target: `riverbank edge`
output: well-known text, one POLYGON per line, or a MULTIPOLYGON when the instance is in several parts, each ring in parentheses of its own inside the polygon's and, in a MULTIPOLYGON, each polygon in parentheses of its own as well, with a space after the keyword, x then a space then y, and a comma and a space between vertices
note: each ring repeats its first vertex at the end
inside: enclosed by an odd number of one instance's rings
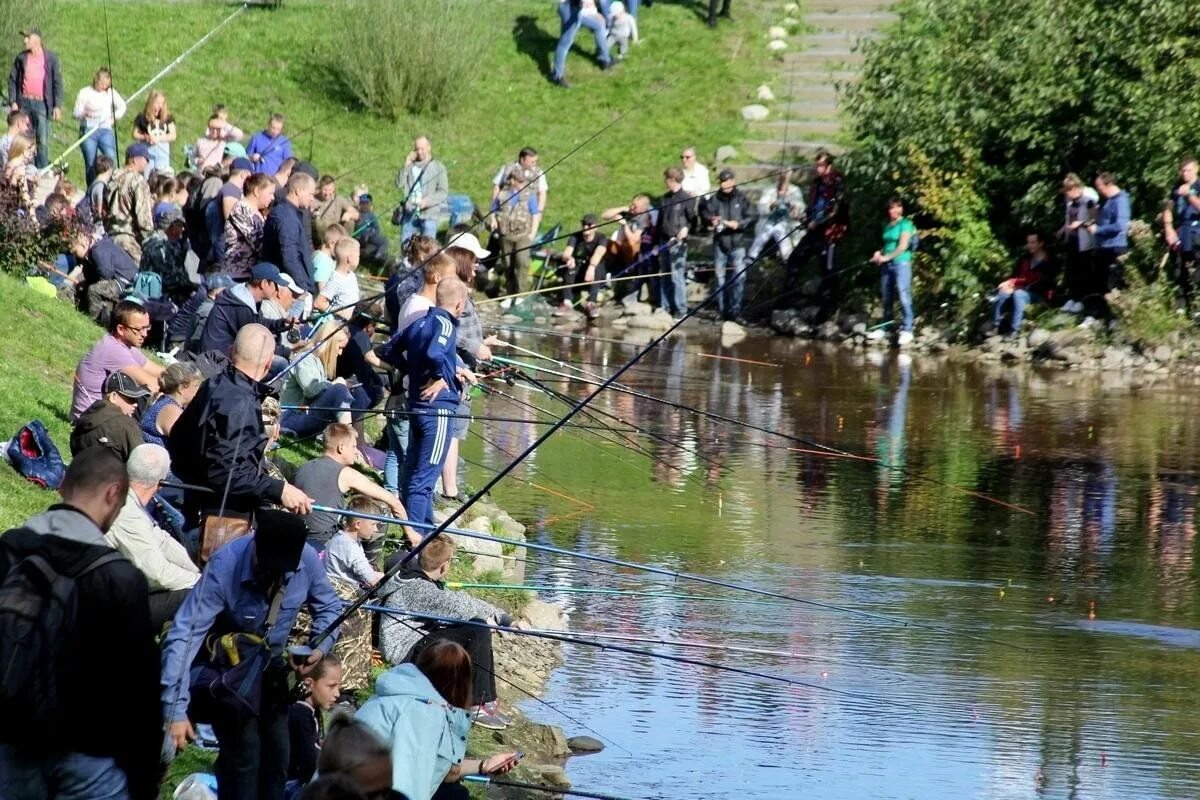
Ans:
MULTIPOLYGON (((473 726, 468 740, 468 756, 484 758, 499 752, 524 752, 522 763, 508 776, 512 780, 569 790, 572 784, 566 773, 567 760, 573 755, 565 730, 558 725, 535 722, 519 709, 523 701, 542 698, 553 671, 565 663, 561 643, 549 639, 526 636, 497 634, 493 636, 494 667, 500 705, 513 724, 500 732, 473 726)), ((460 555, 459 571, 465 571, 477 582, 515 584, 524 583, 527 548, 452 534, 445 534, 456 541, 460 555)), ((560 607, 541 598, 537 592, 507 591, 500 595, 486 590, 465 590, 499 606, 538 629, 568 631, 566 614, 560 607)), ((483 499, 472 505, 458 522, 460 528, 518 541, 525 541, 527 527, 490 499, 483 499)), ((514 800, 544 798, 546 793, 467 783, 473 796, 507 798, 514 800)), ((440 524, 454 509, 444 504, 435 509, 435 520, 440 524)), ((574 735, 587 735, 588 731, 574 731, 574 735)))

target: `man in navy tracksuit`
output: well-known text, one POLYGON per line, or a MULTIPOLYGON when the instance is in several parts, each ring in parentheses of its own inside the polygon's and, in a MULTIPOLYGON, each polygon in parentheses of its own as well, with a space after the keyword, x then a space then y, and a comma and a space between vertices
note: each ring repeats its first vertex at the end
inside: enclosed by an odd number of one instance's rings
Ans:
POLYGON ((380 358, 406 373, 408 386, 408 409, 410 413, 410 442, 406 457, 407 484, 402 499, 412 521, 433 524, 432 493, 446 457, 453 430, 453 417, 459 405, 463 382, 474 383, 475 377, 456 356, 458 318, 464 309, 468 288, 455 277, 441 280, 437 288, 437 305, 429 310, 424 317, 410 324, 380 349, 380 358))

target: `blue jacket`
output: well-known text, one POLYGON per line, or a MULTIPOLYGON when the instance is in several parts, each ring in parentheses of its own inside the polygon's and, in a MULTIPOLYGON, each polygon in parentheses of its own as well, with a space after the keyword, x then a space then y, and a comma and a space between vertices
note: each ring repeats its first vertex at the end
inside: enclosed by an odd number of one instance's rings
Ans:
POLYGON ((1095 235, 1097 248, 1105 249, 1123 249, 1128 247, 1128 229, 1131 218, 1131 199, 1127 192, 1121 191, 1114 196, 1103 201, 1098 213, 1095 235))
POLYGON ((261 317, 260 308, 251 295, 247 284, 239 284, 222 292, 215 300, 206 320, 200 339, 199 353, 218 352, 227 355, 238 333, 244 326, 254 323, 263 325, 273 333, 278 334, 285 330, 286 321, 281 319, 268 320, 261 317))
POLYGON ((306 225, 303 211, 285 199, 273 205, 265 224, 263 236, 262 261, 276 265, 281 271, 291 276, 299 286, 307 292, 315 294, 317 289, 312 262, 312 241, 310 227, 306 225))
POLYGON ((410 408, 428 405, 458 405, 462 391, 456 373, 459 363, 456 353, 458 320, 445 309, 434 307, 422 318, 412 323, 383 346, 380 355, 383 360, 405 373, 408 380, 408 400, 410 408), (440 378, 444 379, 447 385, 430 404, 419 397, 424 386, 440 378))
POLYGON ((272 176, 278 173, 283 161, 293 156, 292 148, 290 140, 284 133, 273 139, 263 130, 253 135, 247 147, 247 157, 257 154, 261 156, 261 160, 254 164, 254 171, 272 176))
MULTIPOLYGON (((262 634, 271 600, 255 578, 252 566, 254 536, 249 534, 224 545, 213 555, 200 579, 177 612, 163 646, 161 683, 164 718, 170 722, 186 720, 190 694, 190 674, 192 665, 210 632, 222 635, 235 632, 262 634)), ((268 646, 280 652, 286 648, 288 637, 302 605, 308 604, 313 617, 311 640, 335 621, 343 606, 330 584, 323 564, 312 546, 305 545, 298 568, 284 575, 283 598, 278 617, 268 636, 268 646)), ((333 645, 333 639, 321 643, 326 652, 333 645)))
POLYGON ((407 663, 379 675, 374 694, 354 716, 388 743, 392 752, 393 778, 392 788, 412 800, 430 800, 442 783, 448 771, 465 757, 467 735, 471 723, 465 711, 449 705, 414 664, 407 663))

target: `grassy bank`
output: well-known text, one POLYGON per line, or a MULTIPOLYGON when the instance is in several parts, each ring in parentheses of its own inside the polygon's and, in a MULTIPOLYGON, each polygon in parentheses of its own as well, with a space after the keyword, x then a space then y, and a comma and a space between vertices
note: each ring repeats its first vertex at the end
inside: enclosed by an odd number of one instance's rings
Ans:
MULTIPOLYGON (((297 154, 314 160, 323 172, 342 175, 345 190, 362 181, 371 188, 381 217, 400 199, 392 182, 415 134, 428 134, 449 172, 452 193, 469 193, 477 203, 489 202, 491 176, 525 144, 539 148, 546 168, 623 113, 623 118, 551 172, 547 221, 576 222, 581 214, 625 201, 637 190, 661 191, 661 169, 678 162, 679 148, 693 143, 707 160, 719 145, 740 143, 746 129, 737 113, 768 68, 759 23, 748 9, 734 24, 710 31, 690 5, 659 3, 641 15, 642 41, 619 68, 604 74, 592 58, 591 35, 580 36, 566 66, 572 89, 558 89, 546 80, 560 24, 552 3, 542 0, 481 0, 476 7, 491 34, 475 75, 446 116, 409 116, 394 123, 361 110, 328 69, 333 17, 342 6, 316 0, 289 0, 279 11, 251 7, 160 82, 180 128, 172 159, 181 168, 184 144, 202 135, 213 103, 227 104, 233 121, 249 132, 260 129, 271 111, 285 112, 297 154)), ((111 63, 117 89, 129 95, 236 7, 221 2, 136 0, 106 4, 112 55, 104 43, 104 6, 84 0, 57 0, 47 22, 48 45, 62 56, 67 98, 72 99, 100 64, 111 63)), ((117 131, 124 147, 139 100, 117 131)), ((75 139, 73 124, 56 125, 55 134, 66 142, 75 139)), ((72 175, 82 175, 82 160, 72 157, 72 175)))

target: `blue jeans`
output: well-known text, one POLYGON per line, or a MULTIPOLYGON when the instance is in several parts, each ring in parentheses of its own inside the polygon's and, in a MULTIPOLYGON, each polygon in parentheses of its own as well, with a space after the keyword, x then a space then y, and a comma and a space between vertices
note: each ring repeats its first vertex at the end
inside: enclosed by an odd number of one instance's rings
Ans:
POLYGON ((899 262, 892 261, 882 265, 881 284, 881 293, 885 320, 892 320, 894 301, 898 295, 902 311, 902 323, 901 330, 911 332, 914 325, 911 290, 912 272, 911 261, 899 262))
MULTIPOLYGON (((611 60, 606 40, 607 36, 607 27, 603 22, 590 15, 586 16, 582 15, 580 9, 567 2, 560 2, 558 8, 561 24, 561 34, 555 50, 552 78, 563 79, 566 59, 581 26, 592 31, 595 39, 599 61, 606 66, 611 60)), ((602 5, 598 3, 597 5, 602 14, 607 13, 607 3, 602 5)))
POLYGON ((114 759, 77 753, 63 753, 52 755, 23 753, 6 744, 0 744, 0 783, 5 800, 41 800, 52 797, 58 800, 124 800, 129 797, 125 773, 116 766, 114 759))
POLYGON ((365 392, 359 386, 352 390, 344 385, 336 384, 327 388, 310 404, 317 409, 305 411, 290 409, 284 410, 281 419, 281 427, 289 431, 297 438, 306 438, 316 436, 328 425, 336 421, 340 411, 331 409, 362 411, 370 406, 365 392))
POLYGON ((402 215, 402 222, 401 245, 405 245, 414 233, 419 233, 429 238, 436 238, 438 225, 436 209, 426 209, 423 213, 429 215, 428 217, 412 212, 405 211, 402 215))
POLYGON ((452 437, 454 419, 448 415, 456 412, 457 406, 446 407, 423 404, 411 409, 418 413, 410 419, 411 438, 406 456, 407 484, 402 498, 410 520, 434 524, 432 494, 448 452, 448 447, 452 437))
MULTIPOLYGON (((94 163, 98 152, 108 156, 114 165, 118 164, 115 132, 110 128, 101 128, 81 143, 80 147, 85 165, 86 182, 89 187, 95 179, 94 163)), ((86 127, 81 127, 80 132, 81 137, 87 132, 86 127)))
POLYGON ((389 417, 385 427, 388 447, 385 460, 384 476, 386 490, 400 497, 402 489, 407 483, 406 459, 410 441, 410 424, 408 415, 389 417))
POLYGON ((170 143, 160 143, 149 145, 150 153, 150 157, 149 168, 154 171, 160 174, 173 174, 170 163, 170 143))
POLYGON ((999 329, 1005 305, 1010 299, 1012 304, 1012 313, 1011 330, 1014 332, 1018 331, 1021 325, 1026 307, 1036 299, 1025 289, 1017 289, 1011 293, 999 292, 994 303, 993 324, 999 329))
POLYGON ((39 169, 49 166, 50 128, 49 113, 45 101, 22 97, 17 101, 19 109, 28 112, 33 122, 37 149, 35 164, 39 169))
POLYGON ((659 253, 660 272, 670 271, 670 275, 660 278, 660 306, 677 318, 687 313, 686 288, 687 249, 686 243, 677 242, 665 247, 659 253))
POLYGON ((718 310, 723 318, 730 319, 740 314, 745 282, 743 271, 746 251, 744 247, 737 247, 727 254, 718 246, 714 246, 713 255, 716 284, 714 290, 717 296, 718 310), (727 265, 730 271, 730 286, 726 290, 726 269, 727 265))

